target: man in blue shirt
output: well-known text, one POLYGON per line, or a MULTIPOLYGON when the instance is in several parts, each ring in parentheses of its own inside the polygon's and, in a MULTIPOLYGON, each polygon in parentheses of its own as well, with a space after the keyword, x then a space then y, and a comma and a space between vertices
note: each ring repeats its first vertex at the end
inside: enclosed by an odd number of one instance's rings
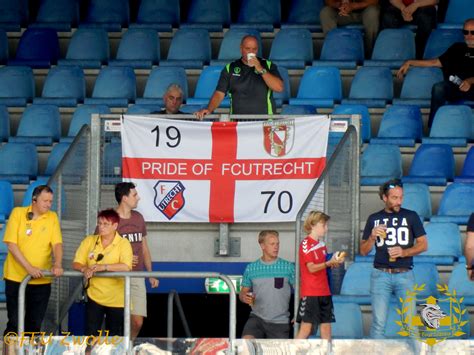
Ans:
POLYGON ((262 257, 247 266, 243 276, 239 298, 242 302, 251 306, 252 310, 248 320, 244 327, 242 335, 243 339, 263 338, 288 339, 290 331, 289 316, 289 303, 291 295, 291 288, 294 284, 295 269, 294 264, 278 257, 279 247, 279 232, 271 230, 265 230, 259 233, 258 241, 262 250, 262 257))
POLYGON ((384 209, 369 216, 363 234, 360 250, 361 255, 367 255, 375 245, 376 251, 371 279, 372 313, 373 318, 370 332, 371 338, 384 338, 384 331, 391 297, 394 293, 397 299, 406 298, 406 290, 412 290, 414 285, 413 262, 413 257, 427 250, 427 240, 425 231, 417 213, 401 207, 403 200, 403 187, 399 178, 385 182, 380 188, 379 195, 385 205, 384 209))

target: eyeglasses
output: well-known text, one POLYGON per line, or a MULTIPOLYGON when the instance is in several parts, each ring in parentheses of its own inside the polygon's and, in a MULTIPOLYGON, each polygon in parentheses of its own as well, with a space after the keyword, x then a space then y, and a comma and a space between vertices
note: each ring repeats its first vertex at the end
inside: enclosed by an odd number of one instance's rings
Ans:
POLYGON ((467 30, 463 29, 462 31, 463 35, 474 35, 474 30, 467 30))

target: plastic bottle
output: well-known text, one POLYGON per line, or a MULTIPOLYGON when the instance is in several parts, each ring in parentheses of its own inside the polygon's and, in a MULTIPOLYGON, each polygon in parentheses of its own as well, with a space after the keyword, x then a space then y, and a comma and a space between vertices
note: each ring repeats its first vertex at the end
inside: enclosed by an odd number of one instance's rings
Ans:
POLYGON ((455 84, 459 86, 460 86, 463 80, 456 75, 450 75, 449 77, 449 81, 450 81, 455 84))

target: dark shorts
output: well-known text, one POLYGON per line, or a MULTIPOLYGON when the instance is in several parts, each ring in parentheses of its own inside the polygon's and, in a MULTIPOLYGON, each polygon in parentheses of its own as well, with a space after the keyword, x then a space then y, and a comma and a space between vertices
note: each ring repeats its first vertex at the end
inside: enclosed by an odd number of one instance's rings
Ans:
POLYGON ((242 333, 242 337, 247 335, 259 339, 267 338, 272 339, 288 339, 290 332, 290 327, 289 323, 274 323, 268 322, 257 316, 253 314, 250 314, 249 318, 245 325, 242 333))
POLYGON ((335 322, 334 311, 332 300, 332 296, 309 296, 307 297, 303 297, 300 301, 296 321, 301 322, 310 323, 314 325, 324 323, 331 323, 335 322))

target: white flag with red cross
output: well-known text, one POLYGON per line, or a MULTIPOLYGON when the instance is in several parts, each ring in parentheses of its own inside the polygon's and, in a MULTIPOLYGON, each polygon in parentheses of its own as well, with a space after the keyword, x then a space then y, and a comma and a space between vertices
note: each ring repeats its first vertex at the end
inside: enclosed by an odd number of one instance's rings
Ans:
POLYGON ((238 122, 198 122, 134 116, 125 116, 121 125, 123 180, 135 182, 141 199, 137 207, 147 221, 172 222, 203 222, 222 223, 245 222, 273 222, 294 221, 298 211, 326 164, 326 153, 330 121, 327 116, 314 116, 268 121, 238 122))

